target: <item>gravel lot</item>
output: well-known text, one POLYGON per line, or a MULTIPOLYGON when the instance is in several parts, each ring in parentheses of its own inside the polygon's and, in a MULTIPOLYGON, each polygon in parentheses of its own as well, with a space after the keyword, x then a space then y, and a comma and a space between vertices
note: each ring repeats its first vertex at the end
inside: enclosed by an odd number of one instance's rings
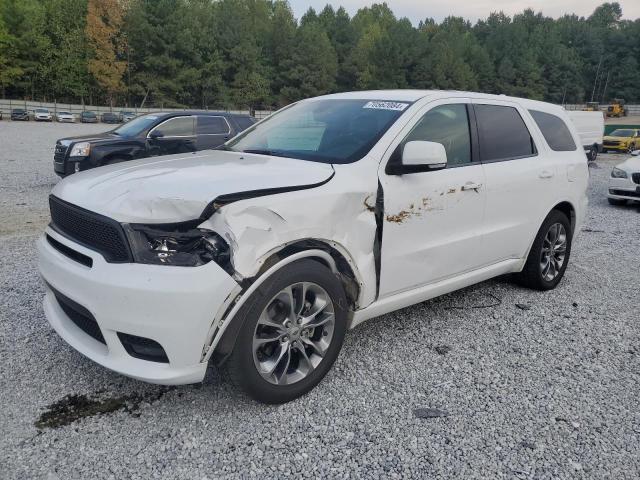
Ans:
POLYGON ((373 320, 350 332, 334 369, 312 393, 292 403, 275 407, 253 403, 231 387, 225 378, 212 368, 203 385, 168 388, 145 384, 119 376, 91 362, 66 345, 47 324, 40 304, 44 291, 36 269, 34 241, 48 220, 47 195, 57 179, 51 168, 55 138, 107 129, 105 125, 67 125, 0 122, 0 256, 0 359, 0 475, 3 479, 240 478, 275 476, 394 478, 640 478, 640 335, 638 311, 640 216, 636 207, 613 208, 606 203, 606 176, 623 155, 603 155, 591 170, 590 205, 586 224, 575 242, 567 275, 557 289, 549 293, 531 292, 500 278, 373 320), (415 412, 422 407, 446 411, 439 418, 419 418, 415 412))

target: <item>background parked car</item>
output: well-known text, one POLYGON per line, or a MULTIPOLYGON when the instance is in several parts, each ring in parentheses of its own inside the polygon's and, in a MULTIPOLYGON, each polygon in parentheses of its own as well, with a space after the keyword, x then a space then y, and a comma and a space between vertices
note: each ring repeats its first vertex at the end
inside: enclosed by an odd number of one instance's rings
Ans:
POLYGON ((1 121, 3 117, 2 116, 2 111, 0 111, 0 119, 1 121))
POLYGON ((569 117, 576 128, 580 137, 581 143, 585 151, 589 161, 595 161, 599 152, 601 152, 603 148, 604 122, 604 114, 600 111, 566 111, 569 117))
POLYGON ((603 142, 603 147, 604 151, 610 151, 627 152, 629 153, 639 148, 640 148, 640 129, 632 128, 619 128, 604 137, 603 142))
POLYGON ((98 118, 95 112, 89 111, 85 111, 81 113, 80 118, 80 122, 83 123, 98 123, 98 118))
POLYGON ((119 118, 120 122, 126 123, 132 120, 137 116, 134 112, 130 111, 120 111, 119 114, 119 118))
POLYGON ((139 158, 197 151, 216 148, 238 133, 253 125, 256 121, 252 116, 219 112, 203 111, 205 112, 177 112, 143 115, 111 131, 83 136, 61 139, 56 142, 54 157, 54 171, 60 176, 65 176, 81 170, 85 170, 100 166, 139 158))
POLYGON ((75 117, 71 112, 65 111, 58 111, 56 115, 56 118, 57 122, 64 122, 71 123, 75 122, 75 117))
POLYGON ((101 121, 104 123, 109 123, 113 124, 116 123, 120 123, 120 119, 119 116, 113 113, 109 112, 106 112, 101 115, 101 121))
POLYGON ((35 121, 45 121, 50 122, 54 119, 48 109, 44 108, 37 108, 33 110, 33 117, 35 121))
POLYGON ((29 121, 30 119, 27 110, 18 108, 16 109, 12 109, 11 113, 10 118, 13 121, 29 121))

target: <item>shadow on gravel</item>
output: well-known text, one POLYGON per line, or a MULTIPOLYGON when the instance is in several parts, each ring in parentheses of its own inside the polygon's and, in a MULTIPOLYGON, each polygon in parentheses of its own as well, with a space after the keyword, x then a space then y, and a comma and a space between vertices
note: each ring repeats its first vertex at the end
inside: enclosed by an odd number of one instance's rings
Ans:
POLYGON ((141 395, 136 393, 117 397, 95 398, 90 398, 84 395, 69 394, 58 401, 48 406, 46 411, 33 423, 38 429, 63 427, 81 419, 97 415, 106 414, 122 410, 133 415, 138 415, 137 411, 142 402, 152 402, 160 399, 166 393, 176 388, 174 387, 162 386, 156 391, 141 395))

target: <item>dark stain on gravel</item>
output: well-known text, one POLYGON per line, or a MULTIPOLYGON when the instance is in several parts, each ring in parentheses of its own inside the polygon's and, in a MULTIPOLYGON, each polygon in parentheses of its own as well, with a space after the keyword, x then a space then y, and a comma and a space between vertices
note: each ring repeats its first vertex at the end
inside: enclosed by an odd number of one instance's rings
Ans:
POLYGON ((440 355, 445 355, 451 351, 451 347, 446 345, 439 345, 434 348, 436 352, 440 355))
MULTIPOLYGON (((138 410, 141 402, 152 402, 160 399, 167 392, 176 388, 163 386, 156 391, 142 395, 137 393, 122 396, 98 398, 91 398, 86 395, 70 394, 51 404, 47 408, 33 424, 39 429, 50 428, 57 428, 71 424, 81 419, 123 410, 135 416, 139 416, 138 410)), ((103 392, 95 392, 98 394, 103 392)))

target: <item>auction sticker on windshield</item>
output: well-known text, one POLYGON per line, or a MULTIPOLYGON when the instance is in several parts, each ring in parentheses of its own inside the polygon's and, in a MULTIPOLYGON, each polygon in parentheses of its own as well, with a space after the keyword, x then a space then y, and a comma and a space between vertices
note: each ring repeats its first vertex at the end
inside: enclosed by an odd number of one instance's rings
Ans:
POLYGON ((364 105, 363 108, 370 109, 379 109, 388 110, 403 111, 410 104, 397 102, 379 101, 371 101, 364 105))

